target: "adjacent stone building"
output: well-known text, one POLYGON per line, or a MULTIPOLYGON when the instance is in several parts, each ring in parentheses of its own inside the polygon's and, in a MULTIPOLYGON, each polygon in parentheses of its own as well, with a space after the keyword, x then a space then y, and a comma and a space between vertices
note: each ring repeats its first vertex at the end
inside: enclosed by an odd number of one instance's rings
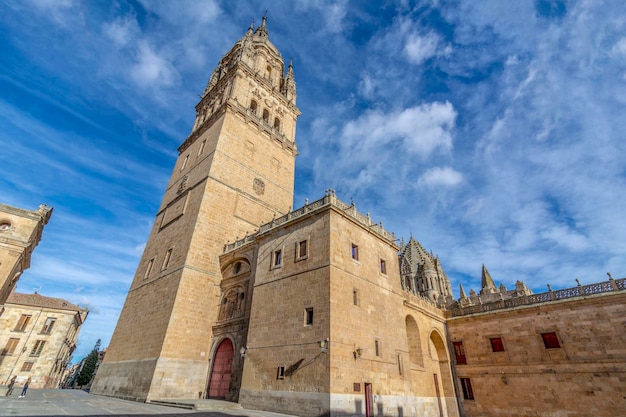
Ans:
POLYGON ((75 305, 63 299, 48 297, 37 294, 23 294, 13 292, 8 298, 0 318, 0 383, 5 384, 12 376, 17 375, 18 384, 25 381, 28 377, 32 377, 31 388, 57 388, 76 345, 78 333, 88 314, 88 310, 75 305))
POLYGON ((485 266, 481 291, 453 299, 449 280, 439 259, 412 237, 406 245, 353 205, 344 204, 331 189, 320 199, 293 210, 294 163, 296 155, 295 128, 298 114, 293 66, 287 66, 269 38, 265 17, 259 27, 250 29, 218 63, 196 109, 196 119, 190 135, 184 141, 105 358, 90 389, 92 393, 142 401, 211 398, 240 402, 243 406, 305 416, 566 416, 610 416, 626 414, 625 339, 625 279, 574 289, 534 294, 520 281, 513 290, 496 286, 485 266), (587 409, 585 398, 609 397, 587 409))
POLYGON ((458 396, 465 416, 519 417, 526 416, 626 416, 626 278, 614 280, 611 276, 609 281, 554 291, 512 297, 493 302, 453 309, 446 312, 449 343, 452 349, 458 396))
POLYGON ((48 222, 52 213, 52 208, 41 204, 37 210, 31 211, 0 204, 0 309, 13 290, 22 272, 30 267, 30 261, 33 250, 39 243, 44 227, 48 222))

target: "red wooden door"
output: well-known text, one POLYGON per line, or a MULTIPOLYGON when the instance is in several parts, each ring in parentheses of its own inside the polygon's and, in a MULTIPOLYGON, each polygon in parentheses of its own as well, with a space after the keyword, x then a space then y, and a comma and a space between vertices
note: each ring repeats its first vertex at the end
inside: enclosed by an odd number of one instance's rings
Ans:
POLYGON ((215 354, 210 380, 208 396, 214 398, 225 398, 227 395, 229 390, 231 374, 231 368, 233 357, 233 347, 232 342, 228 339, 221 342, 215 354))
POLYGON ((365 405, 366 417, 372 417, 373 415, 373 411, 372 384, 370 383, 366 383, 364 384, 365 388, 364 390, 365 392, 365 405))

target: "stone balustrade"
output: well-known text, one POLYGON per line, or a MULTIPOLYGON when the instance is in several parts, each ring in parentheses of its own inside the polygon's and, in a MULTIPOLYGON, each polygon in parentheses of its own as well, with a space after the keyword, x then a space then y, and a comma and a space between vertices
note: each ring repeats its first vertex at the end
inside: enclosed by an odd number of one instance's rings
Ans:
POLYGON ((245 236, 241 239, 236 239, 233 243, 228 242, 224 247, 225 253, 233 250, 247 243, 254 241, 258 236, 284 224, 312 212, 327 206, 333 206, 365 227, 377 234, 384 239, 395 245, 396 239, 396 235, 385 230, 382 223, 373 223, 368 213, 366 216, 358 212, 354 204, 348 205, 337 198, 334 190, 328 189, 325 193, 324 197, 311 203, 306 202, 304 206, 298 209, 292 211, 265 224, 261 224, 258 230, 245 236))
POLYGON ((579 284, 575 287, 555 291, 548 285, 549 291, 542 293, 516 297, 488 303, 480 303, 458 308, 453 308, 447 311, 447 317, 456 317, 479 313, 481 313, 527 305, 550 302, 572 298, 590 296, 598 294, 626 290, 626 278, 616 279, 610 278, 608 281, 584 285, 579 284))

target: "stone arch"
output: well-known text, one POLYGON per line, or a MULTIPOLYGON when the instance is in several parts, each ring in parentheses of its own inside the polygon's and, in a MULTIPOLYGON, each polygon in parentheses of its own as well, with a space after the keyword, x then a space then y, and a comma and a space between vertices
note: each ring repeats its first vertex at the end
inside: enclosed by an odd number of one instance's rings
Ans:
POLYGON ((250 263, 248 259, 244 257, 240 257, 230 261, 222 266, 221 270, 222 274, 222 278, 226 279, 234 276, 246 274, 251 272, 251 268, 250 263))
POLYGON ((258 106, 258 102, 257 104, 256 100, 251 100, 250 105, 250 109, 252 112, 252 113, 256 114, 258 106))
POLYGON ((409 357, 411 364, 422 367, 424 366, 424 359, 419 328, 415 319, 411 316, 407 315, 405 319, 405 323, 409 349, 409 357))
POLYGON ((280 119, 276 117, 274 120, 274 127, 276 130, 280 130, 280 127, 281 123, 280 119))
POLYGON ((267 123, 269 123, 269 111, 266 109, 264 109, 262 115, 263 120, 267 123))
POLYGON ((432 360, 438 362, 438 378, 440 378, 441 384, 440 388, 442 397, 454 397, 454 390, 450 367, 450 363, 448 353, 446 346, 445 339, 438 329, 432 329, 429 336, 429 352, 432 360))

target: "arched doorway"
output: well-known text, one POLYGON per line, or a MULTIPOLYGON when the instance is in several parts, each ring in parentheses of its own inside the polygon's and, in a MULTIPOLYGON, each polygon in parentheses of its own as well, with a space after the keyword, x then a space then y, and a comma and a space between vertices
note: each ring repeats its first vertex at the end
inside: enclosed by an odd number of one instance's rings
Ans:
POLYGON ((210 379, 208 397, 213 398, 226 398, 229 391, 231 376, 231 369, 233 358, 233 345, 230 339, 225 339, 220 344, 215 353, 210 379))

